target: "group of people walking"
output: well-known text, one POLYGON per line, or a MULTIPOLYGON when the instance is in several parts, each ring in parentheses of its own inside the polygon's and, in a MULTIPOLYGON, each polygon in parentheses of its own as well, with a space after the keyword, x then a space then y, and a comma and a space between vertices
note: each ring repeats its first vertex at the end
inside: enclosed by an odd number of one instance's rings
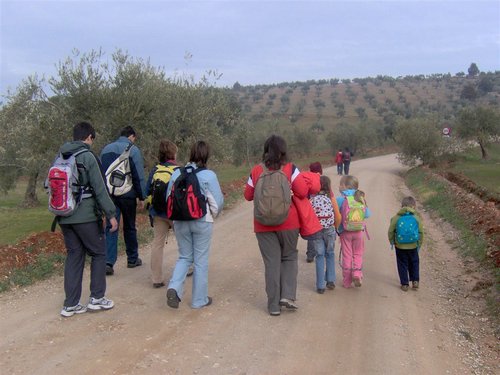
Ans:
MULTIPOLYGON (((299 236, 308 241, 307 262, 316 262, 316 291, 320 294, 324 294, 326 290, 334 290, 336 286, 335 260, 334 251, 336 237, 340 237, 340 263, 342 271, 342 284, 343 288, 361 287, 363 282, 363 258, 365 247, 364 239, 369 237, 365 221, 371 214, 363 191, 359 190, 359 183, 357 178, 348 174, 352 155, 347 148, 337 154, 336 158, 338 175, 346 174, 341 177, 339 185, 339 196, 335 197, 331 185, 331 180, 322 174, 322 165, 318 162, 312 163, 308 172, 301 172, 288 158, 286 142, 281 137, 274 135, 266 139, 261 163, 253 167, 245 187, 244 196, 247 201, 254 201, 254 212, 259 212, 254 218, 254 229, 264 265, 265 283, 268 313, 272 316, 280 316, 283 308, 292 311, 299 309, 296 302, 298 266, 298 252, 297 245, 299 236), (259 181, 280 170, 288 181, 289 187, 292 193, 291 204, 285 219, 273 225, 266 225, 261 218, 260 212, 267 203, 261 197, 264 184, 259 181)), ((396 247, 397 264, 402 290, 407 291, 411 280, 413 290, 419 287, 419 261, 418 252, 423 240, 423 231, 422 224, 415 210, 415 200, 411 197, 407 197, 403 200, 401 210, 391 220, 388 235, 391 247, 396 247), (408 225, 402 222, 402 217, 416 219, 408 225)))
MULTIPOLYGON (((122 220, 128 269, 143 265, 138 250, 136 219, 137 209, 143 209, 145 202, 150 194, 155 171, 161 166, 173 167, 166 194, 169 194, 175 181, 180 178, 184 168, 178 167, 176 162, 177 146, 169 140, 160 141, 157 164, 151 172, 147 182, 144 175, 144 165, 141 151, 134 144, 137 138, 135 130, 130 126, 123 128, 118 139, 104 147, 99 158, 90 150, 96 136, 95 128, 89 122, 80 122, 73 127, 73 141, 65 143, 58 153, 67 160, 74 154, 78 173, 77 180, 79 186, 84 186, 90 193, 80 199, 74 211, 68 216, 56 217, 63 234, 67 252, 64 275, 65 298, 61 315, 68 317, 88 311, 108 310, 114 307, 114 302, 105 296, 106 288, 106 275, 112 276, 117 259, 118 227, 122 220), (107 184, 108 170, 124 152, 128 153, 128 171, 123 178, 130 178, 131 187, 126 193, 115 196, 107 184), (91 257, 90 280, 90 298, 87 304, 81 304, 82 282, 86 253, 91 257)), ((170 227, 174 227, 179 250, 179 255, 167 292, 167 305, 177 308, 184 293, 184 281, 192 269, 193 278, 191 307, 198 308, 210 305, 213 300, 208 295, 208 260, 214 220, 223 208, 223 196, 217 177, 214 172, 206 168, 210 153, 209 145, 203 141, 196 141, 191 148, 188 166, 197 177, 201 194, 206 198, 206 215, 196 220, 171 222, 165 213, 150 206, 149 212, 154 230, 154 237, 151 255, 151 270, 154 288, 164 286, 162 270, 163 264, 163 251, 170 227)))
MULTIPOLYGON (((193 273, 191 307, 197 309, 211 305, 213 301, 208 292, 208 264, 214 220, 222 211, 224 199, 216 174, 206 167, 211 150, 205 141, 197 141, 191 147, 189 161, 184 167, 177 166, 177 146, 169 140, 160 140, 158 152, 158 162, 145 179, 142 153, 134 144, 137 138, 135 130, 129 126, 123 128, 118 139, 104 147, 99 158, 89 150, 97 134, 89 122, 80 122, 73 127, 73 141, 63 145, 59 153, 65 157, 76 155, 79 184, 91 191, 70 216, 58 218, 67 250, 64 277, 65 300, 61 315, 67 317, 88 311, 107 310, 114 306, 114 302, 106 297, 106 275, 112 276, 117 258, 118 225, 122 222, 128 269, 143 265, 138 250, 136 220, 137 209, 148 208, 154 232, 151 254, 151 275, 153 288, 165 287, 163 271, 163 253, 169 232, 173 228, 178 246, 178 257, 166 291, 167 306, 177 309, 184 296, 186 278, 193 273), (125 194, 114 196, 106 182, 108 170, 124 152, 128 155, 131 188, 125 194), (189 188, 190 202, 198 196, 202 196, 200 214, 187 219, 173 214, 172 197, 179 193, 180 185, 191 178, 197 183, 189 188), (86 253, 91 256, 90 299, 87 304, 81 304, 82 280, 86 253), (162 205, 155 204, 155 194, 162 186, 165 191, 162 205), (107 221, 103 226, 102 217, 107 221)), ((335 197, 330 179, 322 174, 320 162, 312 163, 309 171, 301 171, 289 160, 286 141, 281 136, 271 135, 264 143, 262 162, 253 167, 244 190, 245 200, 254 201, 254 230, 264 265, 265 290, 267 295, 267 309, 270 315, 279 317, 282 309, 297 310, 298 241, 299 235, 308 241, 308 259, 316 262, 316 291, 321 294, 334 289, 336 280, 334 250, 336 238, 340 237, 341 249, 342 286, 346 288, 361 287, 363 279, 364 236, 368 237, 365 221, 371 214, 356 177, 348 175, 350 154, 339 185, 339 196, 335 197)), ((419 287, 418 254, 423 238, 422 226, 415 209, 415 200, 408 196, 403 202, 403 207, 391 221, 388 240, 396 247, 397 263, 402 289, 406 291, 411 280, 413 289, 419 287), (400 217, 416 216, 417 235, 414 230, 410 241, 399 234, 400 217)))

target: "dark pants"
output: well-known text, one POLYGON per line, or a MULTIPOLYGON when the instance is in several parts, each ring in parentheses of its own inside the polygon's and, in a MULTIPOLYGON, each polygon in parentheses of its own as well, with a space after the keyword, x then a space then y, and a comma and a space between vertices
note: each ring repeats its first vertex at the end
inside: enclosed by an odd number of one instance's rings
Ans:
POLYGON ((397 266, 401 285, 409 285, 409 281, 419 281, 419 255, 417 249, 400 249, 396 248, 397 266))
POLYGON ((85 258, 87 253, 91 258, 90 279, 90 297, 99 298, 105 296, 106 286, 105 266, 106 266, 104 233, 97 222, 91 222, 79 224, 66 224, 60 225, 64 238, 65 245, 67 249, 67 255, 65 263, 64 276, 64 286, 66 298, 63 306, 70 307, 77 305, 80 301, 82 290, 82 280, 85 263, 85 258))
POLYGON ((350 161, 344 161, 343 166, 344 170, 344 174, 346 175, 350 175, 349 174, 350 161))
POLYGON ((279 301, 283 298, 292 300, 296 300, 297 279, 298 269, 298 253, 297 246, 299 231, 298 229, 272 232, 258 232, 256 235, 263 260, 265 268, 265 279, 266 291, 268 299, 268 308, 269 312, 273 312, 280 311, 279 301))
POLYGON ((342 175, 343 171, 343 164, 341 163, 337 163, 337 173, 338 175, 342 175))
MULTIPOLYGON (((123 233, 127 257, 127 261, 130 263, 135 263, 138 258, 138 246, 136 224, 136 210, 137 206, 136 199, 120 198, 113 198, 116 209, 116 218, 119 224, 120 222, 120 215, 123 219, 123 233)), ((110 226, 109 221, 106 230, 106 263, 113 266, 117 259, 117 251, 119 230, 113 232, 109 232, 110 226)))

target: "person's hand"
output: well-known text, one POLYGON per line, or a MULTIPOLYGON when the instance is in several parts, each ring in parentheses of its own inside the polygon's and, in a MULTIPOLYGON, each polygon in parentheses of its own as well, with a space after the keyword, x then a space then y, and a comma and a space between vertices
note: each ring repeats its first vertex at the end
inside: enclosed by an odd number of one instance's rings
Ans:
POLYGON ((115 217, 111 217, 113 218, 109 219, 109 223, 111 224, 111 229, 110 227, 109 232, 115 232, 118 228, 118 223, 115 217))
POLYGON ((144 201, 140 200, 138 202, 138 208, 139 210, 143 210, 144 208, 144 201))

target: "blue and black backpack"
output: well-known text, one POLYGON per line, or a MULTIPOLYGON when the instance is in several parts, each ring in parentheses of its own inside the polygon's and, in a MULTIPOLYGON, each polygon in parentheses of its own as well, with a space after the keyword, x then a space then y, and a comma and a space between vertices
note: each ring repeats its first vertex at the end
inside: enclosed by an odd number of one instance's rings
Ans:
POLYGON ((396 225, 396 242, 400 244, 409 244, 418 242, 419 238, 419 228, 418 223, 412 212, 407 212, 399 218, 396 225))

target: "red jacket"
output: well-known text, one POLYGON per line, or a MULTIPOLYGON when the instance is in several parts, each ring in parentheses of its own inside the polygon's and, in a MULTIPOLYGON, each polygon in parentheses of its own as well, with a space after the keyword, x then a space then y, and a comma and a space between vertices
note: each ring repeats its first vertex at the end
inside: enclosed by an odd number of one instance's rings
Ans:
POLYGON ((319 221, 309 200, 309 196, 317 193, 321 190, 320 175, 321 174, 313 172, 308 171, 299 173, 304 177, 308 187, 308 196, 305 198, 300 198, 293 195, 292 200, 297 208, 300 224, 300 236, 309 236, 322 230, 322 226, 319 221))
POLYGON ((335 160, 336 164, 342 164, 343 162, 343 154, 342 152, 338 152, 336 155, 336 156, 335 160))
MULTIPOLYGON (((305 180, 296 166, 291 163, 288 163, 282 167, 282 170, 291 182, 293 197, 305 198, 307 200, 308 193, 309 189, 305 180)), ((292 203, 287 218, 284 223, 277 226, 266 226, 258 222, 254 218, 254 232, 269 232, 287 230, 296 229, 300 228, 300 222, 295 204, 292 203)), ((254 197, 254 188, 260 176, 264 171, 261 163, 252 168, 249 178, 245 187, 244 196, 247 201, 252 201, 254 197)))

